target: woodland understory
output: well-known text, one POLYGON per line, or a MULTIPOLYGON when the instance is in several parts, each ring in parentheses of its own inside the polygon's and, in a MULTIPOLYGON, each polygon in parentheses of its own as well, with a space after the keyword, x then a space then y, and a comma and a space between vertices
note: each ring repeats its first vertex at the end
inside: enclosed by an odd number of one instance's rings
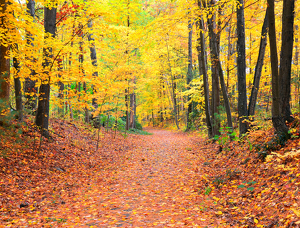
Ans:
MULTIPOLYGON (((15 121, 10 127, 0 126, 1 137, 0 182, 1 192, 0 227, 297 227, 300 222, 299 188, 300 180, 299 174, 300 140, 298 136, 300 132, 299 122, 295 122, 292 126, 294 137, 279 147, 280 140, 274 142, 274 130, 255 130, 242 139, 230 141, 227 135, 223 135, 223 140, 218 142, 204 140, 203 135, 196 133, 186 133, 148 127, 146 130, 152 134, 145 135, 137 134, 125 134, 108 129, 101 128, 100 143, 97 150, 97 129, 81 122, 53 119, 51 126, 51 139, 45 139, 40 144, 40 132, 35 129, 29 117, 22 126, 15 121)), ((295 121, 300 121, 297 116, 295 121)))

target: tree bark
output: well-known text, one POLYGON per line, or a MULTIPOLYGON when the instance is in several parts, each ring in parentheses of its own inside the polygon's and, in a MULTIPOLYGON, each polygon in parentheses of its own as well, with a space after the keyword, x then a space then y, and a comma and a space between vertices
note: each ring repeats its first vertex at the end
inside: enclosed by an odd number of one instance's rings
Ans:
MULTIPOLYGON (((95 81, 98 76, 97 65, 98 67, 97 58, 97 54, 95 46, 95 40, 91 31, 88 35, 88 40, 90 43, 90 56, 93 67, 95 68, 93 74, 94 79, 95 81)), ((97 106, 97 99, 94 97, 92 100, 92 105, 96 110, 97 106)), ((93 26, 93 22, 90 20, 88 24, 88 28, 91 30, 93 26)), ((94 95, 96 93, 96 89, 94 85, 93 87, 93 91, 94 95)))
MULTIPOLYGON (((18 74, 14 75, 15 93, 16 109, 18 113, 18 120, 20 123, 23 119, 23 112, 22 95, 22 85, 20 79, 19 72, 20 74, 20 63, 17 57, 13 57, 13 65, 17 73, 18 74)), ((19 52, 18 51, 18 44, 14 44, 15 51, 19 52)))
MULTIPOLYGON (((36 81, 28 77, 29 78, 25 78, 25 80, 24 91, 26 100, 25 105, 26 108, 32 111, 34 111, 36 107, 37 103, 37 95, 38 89, 36 86, 36 81)), ((35 1, 33 0, 28 0, 27 5, 27 11, 31 16, 33 19, 35 16, 35 1)), ((34 38, 28 31, 26 34, 27 45, 33 47, 33 42, 34 38)), ((36 73, 34 69, 30 69, 31 71, 30 76, 32 77, 36 75, 36 73)), ((34 65, 35 60, 34 57, 31 57, 31 60, 34 65)))
POLYGON ((267 43, 267 36, 269 24, 268 17, 268 10, 267 8, 266 12, 263 25, 262 27, 260 44, 259 53, 255 69, 253 84, 252 90, 251 91, 251 95, 249 100, 248 115, 249 116, 253 116, 255 115, 255 111, 256 103, 259 87, 262 69, 264 62, 265 51, 267 43))
POLYGON ((278 72, 278 58, 277 51, 276 36, 275 21, 274 4, 274 0, 268 0, 268 6, 269 12, 268 10, 269 26, 269 35, 270 49, 271 59, 272 81, 272 100, 273 98, 272 107, 272 119, 273 125, 277 133, 278 132, 282 132, 287 134, 288 132, 288 128, 285 124, 281 115, 280 104, 280 82, 278 72))
MULTIPOLYGON (((216 26, 215 21, 215 16, 214 12, 210 11, 210 16, 207 17, 208 26, 209 32, 209 45, 211 52, 210 51, 211 58, 212 86, 212 119, 213 135, 220 135, 220 122, 218 117, 219 111, 220 102, 219 87, 219 79, 217 61, 219 53, 218 48, 216 52, 213 51, 214 47, 218 47, 219 44, 217 38, 217 34, 215 34, 214 30, 216 26)), ((211 0, 210 5, 211 7, 215 4, 214 0, 211 0)), ((203 2, 203 6, 206 7, 204 0, 203 2)))
MULTIPOLYGON (((208 131, 208 137, 210 138, 214 137, 213 136, 212 126, 210 109, 209 96, 209 88, 207 70, 207 57, 205 44, 204 29, 204 22, 202 16, 200 15, 196 25, 197 25, 199 33, 199 35, 197 39, 197 47, 198 55, 199 71, 200 75, 203 74, 204 93, 205 103, 205 107, 206 123, 208 131)), ((198 5, 201 10, 202 7, 201 2, 202 1, 198 0, 198 5)))
POLYGON ((244 121, 247 119, 248 114, 247 110, 246 77, 246 71, 245 48, 245 30, 244 7, 244 1, 242 0, 238 0, 237 5, 237 50, 238 54, 237 58, 238 80, 238 104, 239 126, 239 130, 240 136, 241 136, 247 132, 248 126, 247 122, 244 121))
POLYGON ((136 117, 136 95, 135 93, 131 93, 130 96, 130 113, 129 128, 135 129, 136 127, 135 121, 136 117))
MULTIPOLYGON (((4 108, 8 108, 9 106, 10 85, 9 81, 10 77, 10 73, 9 58, 7 58, 8 53, 9 49, 7 42, 6 37, 6 32, 3 32, 1 40, 0 49, 0 98, 4 104, 4 108)), ((4 0, 0 0, 0 11, 3 16, 0 17, 0 23, 1 21, 0 27, 2 31, 6 31, 7 29, 7 21, 5 16, 4 16, 7 12, 7 2, 4 0)))
POLYGON ((47 39, 49 35, 55 38, 56 26, 56 13, 57 9, 53 7, 52 8, 44 7, 44 19, 45 39, 44 37, 46 47, 43 50, 43 77, 40 88, 37 113, 35 122, 37 126, 41 128, 42 135, 48 138, 49 137, 49 133, 48 129, 49 125, 49 112, 50 90, 50 79, 49 73, 52 62, 53 55, 51 47, 47 47, 47 39), (49 76, 46 78, 44 77, 49 76))
MULTIPOLYGON (((190 19, 188 22, 188 31, 189 29, 188 38, 188 70, 186 79, 187 83, 188 89, 190 89, 190 82, 191 82, 193 78, 192 69, 192 43, 193 25, 190 19)), ((187 118, 186 129, 187 131, 191 128, 192 122, 191 114, 193 110, 192 109, 193 106, 191 100, 189 96, 187 98, 188 107, 187 108, 187 114, 186 112, 187 118)))
POLYGON ((284 121, 292 122, 293 120, 292 114, 290 106, 291 88, 291 67, 293 50, 294 34, 294 8, 295 0, 283 0, 282 24, 282 39, 280 59, 280 68, 279 73, 280 81, 281 89, 280 87, 281 101, 280 107, 281 109, 281 114, 284 121))

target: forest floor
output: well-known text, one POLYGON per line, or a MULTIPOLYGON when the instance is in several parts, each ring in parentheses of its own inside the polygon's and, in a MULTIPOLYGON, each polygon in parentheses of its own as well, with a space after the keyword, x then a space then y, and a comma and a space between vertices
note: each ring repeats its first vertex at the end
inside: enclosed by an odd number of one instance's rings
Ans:
MULTIPOLYGON (((224 140, 219 144, 202 138, 194 133, 173 132, 159 129, 146 129, 154 135, 123 135, 119 133, 101 131, 99 147, 96 151, 97 130, 79 123, 57 120, 52 120, 51 140, 44 139, 40 147, 39 135, 27 120, 27 125, 19 126, 13 124, 9 126, 0 126, 1 139, 0 146, 0 227, 297 227, 300 222, 300 209, 299 194, 300 176, 298 159, 300 155, 300 142, 298 137, 288 141, 284 147, 278 148, 263 161, 255 151, 255 147, 265 145, 273 136, 272 130, 266 131, 259 130, 252 133, 246 139, 232 142, 224 140)), ((299 131, 297 125, 294 129, 296 137, 299 131)))

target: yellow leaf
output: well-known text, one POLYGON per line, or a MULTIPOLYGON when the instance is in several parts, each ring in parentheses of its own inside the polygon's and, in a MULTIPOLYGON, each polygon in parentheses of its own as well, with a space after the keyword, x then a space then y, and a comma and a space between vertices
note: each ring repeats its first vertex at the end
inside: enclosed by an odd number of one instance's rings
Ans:
POLYGON ((255 218, 254 221, 257 225, 258 221, 257 218, 256 220, 255 218))
POLYGON ((223 214, 222 211, 218 211, 217 213, 216 211, 216 214, 221 215, 223 214))

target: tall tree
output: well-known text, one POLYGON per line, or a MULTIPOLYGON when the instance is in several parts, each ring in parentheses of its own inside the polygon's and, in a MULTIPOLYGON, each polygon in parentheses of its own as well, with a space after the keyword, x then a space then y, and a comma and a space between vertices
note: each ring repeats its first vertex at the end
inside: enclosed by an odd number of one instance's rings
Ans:
MULTIPOLYGON (((216 42, 211 42, 210 47, 213 58, 214 69, 215 69, 219 80, 221 85, 222 93, 224 101, 225 108, 227 116, 227 122, 228 128, 232 130, 233 128, 232 123, 232 119, 230 105, 228 95, 227 88, 225 84, 224 74, 222 68, 220 60, 219 42, 220 36, 216 34, 213 30, 212 22, 209 18, 208 20, 209 34, 210 39, 216 42)), ((220 16, 220 11, 219 14, 220 16)))
POLYGON ((259 87, 262 69, 264 63, 265 49, 266 51, 267 41, 267 34, 269 25, 268 16, 268 10, 267 8, 266 12, 263 25, 262 27, 260 45, 259 49, 259 53, 255 69, 253 84, 252 90, 251 91, 251 95, 249 100, 248 115, 249 116, 254 116, 256 103, 259 87))
MULTIPOLYGON (((192 67, 192 61, 193 63, 192 56, 192 40, 193 28, 193 24, 191 20, 189 20, 188 23, 188 70, 186 78, 188 88, 191 86, 189 85, 193 78, 192 67)), ((186 130, 188 130, 191 128, 192 122, 191 114, 192 114, 193 105, 191 101, 189 95, 187 99, 188 104, 187 111, 187 119, 186 130)))
MULTIPOLYGON (((28 76, 25 80, 24 91, 26 100, 25 107, 32 111, 36 108, 37 102, 37 96, 36 96, 38 88, 36 86, 36 81, 29 77, 28 76)), ((35 1, 33 0, 28 0, 27 5, 27 13, 29 13, 34 20, 35 17, 35 1)), ((33 45, 34 38, 32 34, 29 34, 31 33, 27 31, 26 36, 27 45, 32 48, 34 44, 33 45)), ((34 69, 30 69, 31 71, 30 75, 31 77, 35 75, 36 75, 36 73, 34 69)), ((35 62, 35 58, 34 57, 30 57, 32 62, 34 63, 35 62)))
POLYGON ((44 22, 45 36, 44 38, 45 46, 43 49, 43 72, 41 84, 39 91, 38 107, 37 111, 36 120, 35 122, 37 126, 41 128, 42 135, 49 138, 49 133, 48 129, 49 125, 49 113, 50 91, 50 79, 51 79, 49 74, 53 64, 53 56, 52 49, 49 45, 48 41, 50 37, 54 38, 56 31, 56 14, 57 10, 55 1, 44 7, 44 22))
POLYGON ((284 120, 291 122, 293 119, 290 106, 291 88, 291 67, 293 50, 294 34, 294 16, 295 0, 283 0, 282 24, 282 41, 281 45, 280 64, 280 68, 279 72, 281 89, 280 87, 281 101, 281 113, 284 120))
POLYGON ((8 12, 7 13, 7 8, 8 2, 5 0, 0 0, 0 11, 1 15, 0 20, 1 40, 0 45, 0 98, 4 103, 4 104, 7 108, 9 105, 10 85, 9 81, 10 77, 10 70, 8 54, 9 48, 8 40, 7 39, 8 23, 6 15, 8 12))
POLYGON ((269 30, 269 35, 270 49, 271 59, 272 81, 272 119, 273 125, 276 131, 279 132, 288 133, 288 128, 283 120, 282 115, 281 117, 280 100, 280 80, 278 72, 278 60, 277 49, 276 36, 275 19, 275 15, 274 10, 275 12, 274 0, 267 0, 268 4, 269 30))
POLYGON ((242 0, 238 0, 237 3, 237 50, 238 54, 237 59, 238 81, 238 104, 239 126, 239 130, 240 136, 245 133, 247 132, 247 125, 248 125, 246 121, 248 113, 247 114, 247 110, 246 77, 246 70, 245 47, 245 30, 244 7, 244 1, 242 0))
MULTIPOLYGON (((88 40, 90 43, 90 47, 89 45, 90 51, 90 56, 93 67, 95 68, 93 74, 94 79, 95 81, 98 76, 97 65, 98 67, 97 58, 97 54, 95 44, 95 39, 91 30, 93 26, 93 23, 91 19, 88 23, 88 27, 90 30, 88 36, 88 40)), ((97 99, 94 97, 92 100, 92 105, 96 110, 97 106, 97 99)), ((94 86, 93 87, 93 92, 95 95, 96 90, 94 86)))
MULTIPOLYGON (((16 109, 18 113, 18 120, 21 121, 23 120, 23 113, 22 94, 22 86, 19 73, 20 73, 20 63, 18 57, 14 56, 13 59, 13 65, 15 69, 16 73, 16 75, 14 75, 15 96, 16 105, 16 109)), ((19 54, 18 44, 14 44, 13 47, 15 50, 16 54, 19 54)))
MULTIPOLYGON (((217 60, 218 62, 219 48, 219 38, 215 32, 216 24, 215 20, 216 18, 213 8, 214 4, 215 6, 215 2, 216 1, 212 0, 209 2, 210 12, 209 10, 210 14, 207 18, 209 33, 209 46, 211 51, 210 53, 211 57, 211 61, 212 89, 212 119, 213 135, 220 135, 220 122, 218 118, 220 102, 220 95, 219 76, 218 65, 217 60)), ((202 1, 204 7, 206 8, 205 1, 202 1)))
MULTIPOLYGON (((207 74, 207 57, 205 43, 204 27, 204 23, 202 15, 200 14, 196 24, 197 26, 198 31, 197 46, 198 55, 199 73, 203 75, 204 93, 205 103, 205 107, 206 123, 208 131, 208 137, 211 138, 213 137, 212 127, 210 110, 209 95, 208 75, 207 74)), ((202 0, 198 0, 198 6, 200 10, 202 8, 201 1, 202 0)))

